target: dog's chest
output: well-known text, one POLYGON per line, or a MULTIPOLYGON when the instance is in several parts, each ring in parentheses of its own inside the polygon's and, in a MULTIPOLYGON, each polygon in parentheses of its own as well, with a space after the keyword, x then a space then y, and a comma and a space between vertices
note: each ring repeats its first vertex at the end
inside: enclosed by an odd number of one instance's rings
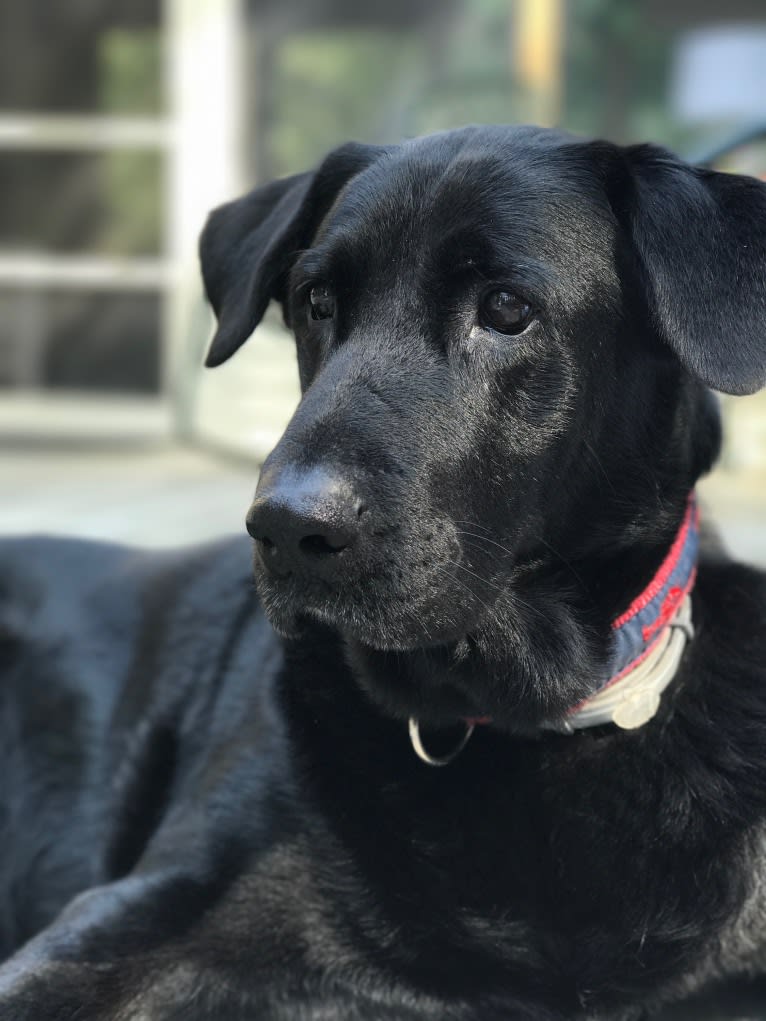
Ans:
POLYGON ((411 845, 425 864, 408 894, 418 906, 410 921, 415 927, 440 917, 440 937, 430 943, 434 962, 464 953, 474 972, 501 978, 511 970, 533 983, 556 977, 555 984, 574 1005, 608 1003, 622 989, 644 996, 680 982, 689 990, 714 975, 730 975, 764 958, 763 919, 766 915, 766 842, 760 837, 757 849, 749 852, 692 840, 677 819, 683 808, 672 785, 658 772, 641 775, 629 755, 624 763, 593 758, 572 772, 547 764, 538 749, 529 748, 524 762, 508 763, 504 783, 471 784, 472 794, 454 791, 449 813, 443 811, 447 796, 431 793, 432 813, 425 808, 411 834, 411 845), (749 872, 762 878, 743 888, 743 876, 749 872))

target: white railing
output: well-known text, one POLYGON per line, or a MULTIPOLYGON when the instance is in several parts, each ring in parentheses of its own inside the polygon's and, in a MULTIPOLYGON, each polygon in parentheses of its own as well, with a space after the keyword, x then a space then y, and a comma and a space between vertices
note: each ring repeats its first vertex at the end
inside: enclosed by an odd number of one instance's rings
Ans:
MULTIPOLYGON (((10 287, 159 292, 162 296, 161 402, 173 402, 176 428, 184 428, 184 397, 191 389, 178 375, 195 371, 187 353, 195 312, 201 305, 195 242, 208 210, 241 190, 241 165, 243 84, 241 54, 245 25, 241 0, 164 0, 162 29, 168 116, 148 117, 0 113, 0 151, 90 151, 124 149, 154 149, 165 153, 163 251, 157 258, 123 257, 0 250, 0 286, 10 287)), ((30 389, 29 398, 35 406, 45 397, 30 389)))
POLYGON ((0 150, 17 149, 29 150, 38 149, 95 150, 115 148, 162 148, 172 145, 173 127, 172 123, 162 118, 148 118, 89 116, 14 114, 0 114, 0 150))
POLYGON ((51 286, 60 289, 105 289, 121 291, 165 289, 174 283, 174 267, 168 260, 160 258, 119 258, 100 256, 63 255, 59 256, 20 252, 10 252, 6 250, 0 257, 0 285, 23 287, 51 286))

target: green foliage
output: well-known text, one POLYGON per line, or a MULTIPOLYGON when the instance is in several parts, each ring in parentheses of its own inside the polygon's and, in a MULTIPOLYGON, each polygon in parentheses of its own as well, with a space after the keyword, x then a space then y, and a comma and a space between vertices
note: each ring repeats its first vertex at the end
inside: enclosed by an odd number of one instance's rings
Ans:
POLYGON ((431 66, 418 94, 411 98, 408 126, 413 134, 456 127, 468 123, 505 123, 524 119, 525 96, 515 80, 510 62, 512 4, 505 0, 476 0, 471 4, 466 3, 443 34, 439 51, 432 54, 431 66))
POLYGON ((162 113, 164 106, 162 59, 163 55, 160 35, 157 29, 144 30, 113 28, 104 33, 100 39, 101 90, 100 107, 105 113, 118 114, 150 115, 162 113))
MULTIPOLYGON (((117 255, 157 254, 162 248, 163 206, 162 183, 163 155, 156 151, 117 150, 105 152, 102 177, 107 216, 99 243, 100 250, 117 255)), ((160 115, 164 105, 162 82, 162 51, 160 35, 157 30, 132 30, 115 28, 105 32, 100 41, 100 106, 104 112, 114 115, 160 115)))
POLYGON ((164 105, 164 91, 162 87, 162 48, 159 33, 156 29, 111 29, 102 35, 99 44, 101 72, 100 106, 105 113, 122 113, 147 114, 160 113, 164 105))
POLYGON ((392 135, 389 121, 391 109, 416 75, 420 46, 415 38, 389 32, 347 31, 291 35, 281 44, 274 60, 274 78, 271 89, 275 99, 266 142, 273 172, 278 175, 311 165, 330 148, 350 138, 362 141, 379 141, 392 135))
POLYGON ((352 137, 361 141, 383 141, 478 121, 513 121, 521 104, 508 68, 509 0, 476 0, 436 31, 395 32, 378 29, 315 31, 291 35, 281 43, 273 59, 273 78, 268 91, 274 96, 265 140, 270 172, 279 175, 311 165, 331 147, 352 137))
MULTIPOLYGON (((277 47, 268 91, 273 96, 265 143, 270 172, 284 173, 311 165, 332 146, 348 138, 379 141, 475 122, 527 122, 534 105, 515 79, 512 64, 512 20, 514 0, 467 0, 448 9, 442 22, 407 32, 332 29, 292 34, 277 47)), ((563 43, 562 124, 574 131, 626 141, 649 137, 685 149, 695 136, 676 122, 668 105, 668 79, 675 40, 647 20, 643 0, 568 0, 563 43)))
POLYGON ((116 255, 154 255, 162 251, 164 218, 162 178, 163 155, 157 151, 143 150, 120 150, 106 153, 104 157, 103 185, 108 213, 99 245, 100 250, 116 255))
POLYGON ((570 130, 591 135, 605 135, 616 141, 632 141, 649 138, 672 144, 683 142, 683 131, 674 119, 668 105, 668 79, 675 39, 654 26, 646 16, 643 0, 579 0, 569 4, 565 44, 565 106, 562 119, 570 130))

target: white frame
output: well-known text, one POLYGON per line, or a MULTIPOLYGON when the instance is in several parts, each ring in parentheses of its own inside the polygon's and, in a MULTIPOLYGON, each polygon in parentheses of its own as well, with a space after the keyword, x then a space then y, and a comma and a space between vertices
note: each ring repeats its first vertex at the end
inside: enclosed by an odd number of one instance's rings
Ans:
MULTIPOLYGON (((164 251, 160 258, 114 258, 98 256, 33 254, 0 249, 0 285, 34 288, 53 284, 57 289, 156 290, 163 298, 161 330, 161 389, 157 400, 135 399, 136 410, 154 406, 164 409, 164 416, 152 420, 183 432, 186 411, 183 395, 190 388, 180 376, 196 370, 184 353, 201 305, 195 242, 208 210, 241 190, 242 41, 244 34, 243 0, 164 0, 162 23, 165 78, 169 114, 161 117, 107 117, 94 115, 0 114, 0 151, 50 149, 90 151, 150 148, 166 153, 164 251)), ((13 391, 14 427, 21 431, 52 432, 65 427, 72 416, 66 409, 91 400, 101 416, 110 417, 104 395, 74 394, 71 400, 50 400, 47 391, 13 391)), ((121 406, 113 424, 119 430, 124 424, 125 397, 117 402, 121 406)))

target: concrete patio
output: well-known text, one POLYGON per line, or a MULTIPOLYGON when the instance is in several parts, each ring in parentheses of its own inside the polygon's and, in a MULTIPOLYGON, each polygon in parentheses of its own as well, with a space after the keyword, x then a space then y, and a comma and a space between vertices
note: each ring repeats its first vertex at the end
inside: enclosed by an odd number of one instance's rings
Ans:
POLYGON ((244 517, 257 480, 257 464, 222 457, 165 441, 118 446, 52 449, 50 445, 18 446, 0 453, 0 534, 39 532, 58 533, 151 546, 175 545, 198 542, 244 529, 244 517))

